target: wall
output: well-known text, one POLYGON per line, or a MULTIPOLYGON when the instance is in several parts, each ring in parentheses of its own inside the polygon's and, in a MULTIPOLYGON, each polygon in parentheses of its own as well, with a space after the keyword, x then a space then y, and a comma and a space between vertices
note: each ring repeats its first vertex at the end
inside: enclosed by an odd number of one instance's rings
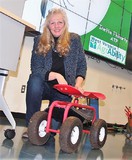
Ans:
POLYGON ((20 17, 22 17, 24 6, 26 0, 19 0, 19 2, 18 4, 18 0, 0 0, 0 7, 5 8, 7 10, 20 17))
MULTIPOLYGON (((88 66, 87 75, 84 86, 84 89, 90 91, 100 92, 105 94, 106 95, 106 99, 102 101, 100 101, 100 118, 106 119, 105 120, 109 123, 113 123, 126 124, 127 120, 124 110, 125 106, 132 106, 132 73, 131 73, 124 69, 119 68, 115 68, 115 67, 102 61, 98 61, 90 58, 87 55, 87 62, 88 66), (114 88, 112 88, 112 87, 114 84, 114 88), (115 86, 118 86, 117 89, 115 86), (121 89, 118 87, 122 87, 121 89)), ((16 112, 25 113, 26 108, 25 101, 25 92, 21 94, 21 89, 22 85, 26 85, 30 71, 30 64, 31 52, 33 44, 33 37, 25 37, 21 51, 20 62, 19 60, 18 68, 16 72, 9 72, 5 86, 5 90, 4 95, 7 103, 11 111, 16 112)), ((46 108, 48 104, 46 100, 42 105, 42 109, 46 108)))
POLYGON ((124 69, 118 68, 113 68, 115 67, 111 65, 101 61, 102 62, 98 63, 94 60, 90 59, 89 58, 87 62, 88 64, 88 69, 87 76, 85 84, 85 88, 90 91, 97 91, 105 94, 106 96, 106 100, 102 101, 100 101, 100 117, 107 120, 107 122, 112 123, 123 123, 123 125, 126 121, 126 118, 124 110, 125 106, 132 106, 132 102, 131 98, 132 94, 132 73, 128 73, 128 71, 124 69), (121 89, 118 87, 122 87, 121 89), (114 89, 113 87, 114 84, 114 89), (117 85, 117 89, 116 87, 117 85))

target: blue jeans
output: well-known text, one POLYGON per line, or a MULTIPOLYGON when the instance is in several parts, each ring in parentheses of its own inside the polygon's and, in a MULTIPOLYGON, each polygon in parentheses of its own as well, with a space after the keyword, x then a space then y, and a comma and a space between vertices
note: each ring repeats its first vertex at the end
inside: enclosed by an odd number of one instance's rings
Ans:
POLYGON ((66 101, 70 102, 71 101, 71 97, 67 95, 62 94, 55 89, 51 87, 48 83, 49 82, 44 81, 42 77, 38 74, 32 75, 34 74, 31 74, 27 83, 26 101, 26 126, 28 126, 29 121, 31 117, 32 117, 35 112, 40 111, 42 100, 49 100, 49 108, 50 106, 50 105, 53 101, 58 100, 62 101, 66 101))

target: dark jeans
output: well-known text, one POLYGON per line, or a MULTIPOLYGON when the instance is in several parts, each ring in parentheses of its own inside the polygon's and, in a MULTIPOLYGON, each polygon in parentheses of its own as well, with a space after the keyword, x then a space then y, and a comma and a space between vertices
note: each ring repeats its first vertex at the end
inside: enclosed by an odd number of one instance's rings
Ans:
MULTIPOLYGON (((53 88, 46 82, 41 78, 39 74, 35 74, 37 75, 30 75, 27 85, 26 102, 27 109, 26 112, 26 126, 28 126, 29 121, 31 117, 32 117, 35 112, 40 111, 42 100, 49 100, 49 107, 51 103, 56 100, 66 101, 70 102, 71 101, 71 97, 67 95, 62 94, 55 89, 53 88)), ((60 115, 62 114, 57 114, 57 116, 60 115)))

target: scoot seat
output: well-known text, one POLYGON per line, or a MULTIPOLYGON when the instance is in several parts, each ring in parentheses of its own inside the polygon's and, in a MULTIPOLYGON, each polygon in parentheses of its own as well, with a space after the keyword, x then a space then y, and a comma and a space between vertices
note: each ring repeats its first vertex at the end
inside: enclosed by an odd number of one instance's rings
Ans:
POLYGON ((74 87, 70 85, 62 84, 58 84, 54 85, 54 88, 58 90, 60 92, 64 94, 70 95, 71 96, 75 96, 76 98, 81 97, 88 98, 92 98, 104 100, 106 98, 104 94, 96 92, 89 92, 85 91, 82 93, 77 89, 74 87))
MULTIPOLYGON (((83 93, 79 91, 79 90, 74 87, 70 85, 62 84, 57 84, 53 86, 55 87, 54 88, 58 90, 60 92, 64 94, 66 94, 70 96, 73 96, 75 98, 75 102, 74 100, 75 103, 76 99, 81 98, 86 98, 87 100, 90 99, 99 99, 104 100, 106 98, 104 94, 96 92, 90 92, 84 91, 83 93)), ((73 107, 70 109, 72 110, 78 114, 79 115, 80 115, 87 120, 92 120, 94 116, 94 112, 91 110, 75 109, 77 108, 73 107)))

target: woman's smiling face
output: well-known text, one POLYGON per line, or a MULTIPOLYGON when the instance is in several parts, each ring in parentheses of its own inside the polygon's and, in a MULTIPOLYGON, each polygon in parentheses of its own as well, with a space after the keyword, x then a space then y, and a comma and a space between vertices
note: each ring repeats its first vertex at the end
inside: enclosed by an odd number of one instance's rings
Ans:
POLYGON ((54 37, 58 37, 61 36, 64 30, 65 23, 62 15, 63 14, 57 13, 53 15, 52 15, 49 22, 49 28, 51 32, 54 37))

